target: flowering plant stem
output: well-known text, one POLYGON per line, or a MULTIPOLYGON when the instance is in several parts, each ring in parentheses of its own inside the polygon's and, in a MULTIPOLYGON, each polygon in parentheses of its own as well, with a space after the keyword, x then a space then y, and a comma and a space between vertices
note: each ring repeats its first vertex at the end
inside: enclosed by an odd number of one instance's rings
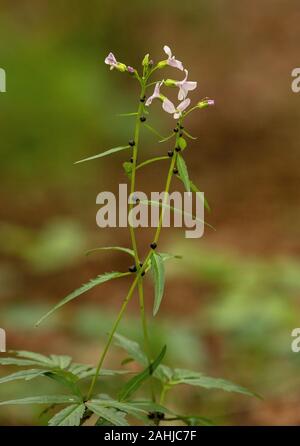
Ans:
MULTIPOLYGON (((135 262, 137 270, 137 274, 125 298, 108 337, 107 342, 101 355, 97 367, 96 372, 93 378, 87 397, 88 400, 93 393, 94 388, 98 378, 107 353, 113 340, 114 336, 128 304, 132 297, 136 286, 138 286, 140 309, 145 347, 149 363, 151 363, 151 351, 146 318, 143 287, 143 275, 154 250, 150 249, 141 267, 140 263, 134 227, 130 225, 131 240, 135 258, 135 262)), ((168 171, 166 183, 164 191, 164 201, 160 212, 159 223, 154 236, 154 243, 158 243, 163 221, 164 211, 164 204, 166 204, 167 196, 169 192, 174 168, 176 164, 177 156, 177 152, 174 150, 174 155, 171 159, 170 166, 168 171)), ((138 152, 138 147, 140 128, 141 123, 140 119, 143 109, 143 103, 140 102, 136 119, 135 132, 135 144, 133 150, 133 162, 131 178, 131 186, 130 190, 132 195, 135 190, 136 167, 138 152)), ((141 98, 145 95, 146 87, 141 79, 142 86, 141 91, 141 98)), ((177 147, 179 136, 179 131, 176 135, 175 149, 177 147)), ((133 206, 133 200, 130 200, 130 211, 133 206)), ((155 399, 153 391, 151 396, 155 399)))

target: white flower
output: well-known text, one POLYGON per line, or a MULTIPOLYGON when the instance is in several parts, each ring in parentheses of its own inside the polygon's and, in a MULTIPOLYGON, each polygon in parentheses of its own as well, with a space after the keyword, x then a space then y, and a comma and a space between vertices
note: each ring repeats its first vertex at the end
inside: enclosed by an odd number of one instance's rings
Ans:
POLYGON ((159 99, 161 95, 160 94, 160 88, 163 82, 162 80, 161 82, 157 82, 155 86, 153 94, 148 98, 145 104, 147 106, 151 105, 152 101, 157 98, 159 99))
POLYGON ((170 48, 166 45, 165 45, 163 49, 164 51, 168 56, 167 63, 168 65, 179 69, 183 71, 183 66, 182 62, 175 59, 175 56, 172 55, 172 52, 170 48))
MULTIPOLYGON (((108 56, 105 59, 105 64, 110 65, 110 70, 113 70, 115 67, 118 71, 123 72, 127 71, 126 65, 122 63, 117 61, 113 53, 110 52, 108 56)), ((128 70, 129 72, 133 72, 130 70, 128 70)))
POLYGON ((175 82, 175 84, 179 89, 178 98, 180 101, 184 100, 187 96, 189 91, 190 91, 194 90, 197 86, 197 82, 193 81, 187 81, 188 74, 188 70, 185 69, 185 78, 181 81, 179 81, 175 82))
POLYGON ((162 106, 164 110, 168 113, 173 114, 174 119, 179 119, 182 114, 182 113, 190 104, 191 100, 188 98, 181 102, 177 107, 177 109, 174 105, 169 99, 165 98, 164 98, 162 106))
POLYGON ((111 51, 108 56, 105 59, 105 64, 110 65, 110 70, 115 69, 113 68, 117 68, 118 63, 113 53, 111 51))

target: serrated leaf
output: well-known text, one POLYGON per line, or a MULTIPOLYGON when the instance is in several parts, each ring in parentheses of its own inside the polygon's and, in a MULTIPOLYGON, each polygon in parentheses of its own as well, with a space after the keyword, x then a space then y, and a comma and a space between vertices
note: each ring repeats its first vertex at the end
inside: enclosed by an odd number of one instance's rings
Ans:
POLYGON ((124 412, 144 421, 146 420, 147 412, 148 411, 141 407, 136 407, 130 402, 123 402, 114 400, 108 397, 105 398, 100 396, 99 400, 96 398, 90 401, 90 403, 94 404, 94 403, 105 408, 113 408, 124 412))
POLYGON ((41 364, 48 365, 52 365, 53 363, 52 359, 51 359, 47 356, 43 355, 39 353, 28 351, 20 350, 18 351, 10 351, 10 353, 13 353, 20 357, 36 361, 40 363, 41 364))
POLYGON ((124 413, 118 411, 112 408, 106 408, 104 407, 100 404, 92 402, 87 402, 86 405, 92 412, 116 426, 130 426, 124 417, 124 413))
POLYGON ((41 363, 37 361, 29 360, 18 358, 14 358, 7 357, 5 358, 0 358, 0 365, 6 365, 25 366, 39 366, 43 365, 41 363))
POLYGON ((51 354, 50 357, 52 361, 53 366, 62 369, 66 369, 71 363, 72 359, 70 356, 64 355, 57 355, 51 354))
POLYGON ((104 157, 126 149, 130 149, 130 145, 126 145, 128 146, 121 146, 113 148, 99 154, 86 158, 75 162, 74 164, 77 164, 92 160, 104 157))
POLYGON ((187 147, 187 143, 186 140, 182 137, 181 136, 178 140, 178 145, 182 151, 183 150, 187 147))
POLYGON ((159 309, 162 299, 164 292, 165 277, 163 260, 161 256, 155 252, 154 251, 151 257, 151 268, 152 274, 154 281, 155 294, 153 312, 154 317, 157 313, 159 309))
POLYGON ((210 377, 200 374, 202 373, 187 370, 183 369, 175 369, 172 379, 170 382, 171 385, 184 384, 202 387, 208 389, 216 389, 223 390, 229 392, 234 392, 244 394, 250 396, 257 396, 252 392, 245 388, 223 379, 210 377))
POLYGON ((184 184, 186 190, 189 192, 191 191, 190 184, 190 182, 187 167, 185 162, 183 158, 180 154, 178 154, 177 161, 177 166, 179 175, 181 179, 184 184))
POLYGON ((85 411, 85 405, 83 404, 73 404, 65 408, 56 414, 49 420, 48 425, 51 426, 79 426, 85 411))
POLYGON ((40 323, 51 315, 57 310, 72 300, 76 298, 96 286, 106 282, 110 280, 129 275, 126 273, 115 272, 106 273, 98 276, 74 291, 68 295, 43 316, 40 318, 36 324, 37 327, 40 323))
POLYGON ((29 370, 23 370, 0 378, 0 384, 9 382, 17 380, 21 380, 23 379, 27 381, 35 378, 46 373, 49 370, 35 369, 31 369, 29 370))
POLYGON ((41 395, 43 396, 28 397, 20 399, 13 400, 3 401, 0 402, 0 406, 5 405, 16 405, 37 404, 60 404, 75 403, 79 403, 81 402, 80 398, 76 396, 60 395, 41 395))
POLYGON ((134 252, 132 249, 121 247, 116 246, 114 247, 101 247, 92 249, 87 251, 86 254, 87 255, 89 255, 95 252, 101 251, 104 250, 115 250, 119 251, 124 252, 134 257, 134 252))
POLYGON ((164 357, 166 352, 166 346, 164 346, 162 350, 155 360, 144 370, 140 373, 132 378, 131 380, 127 382, 121 391, 119 395, 119 401, 123 401, 127 399, 141 386, 143 382, 151 376, 159 365, 164 357))
POLYGON ((127 338, 117 333, 114 335, 114 339, 116 340, 115 344, 120 347, 127 351, 127 353, 139 363, 143 365, 147 365, 147 357, 143 351, 138 343, 127 338))

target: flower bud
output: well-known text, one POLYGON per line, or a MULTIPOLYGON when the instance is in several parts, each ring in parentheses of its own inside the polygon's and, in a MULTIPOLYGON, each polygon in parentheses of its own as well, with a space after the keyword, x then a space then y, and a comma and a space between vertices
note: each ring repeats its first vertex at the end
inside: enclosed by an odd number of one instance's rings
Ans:
POLYGON ((175 87, 176 85, 176 81, 172 79, 168 79, 164 80, 164 85, 168 87, 175 87))
POLYGON ((157 65, 157 66, 159 69, 163 68, 168 65, 168 64, 167 60, 162 60, 164 61, 160 61, 157 65))
POLYGON ((118 62, 115 68, 119 71, 122 72, 128 71, 127 70, 127 66, 125 64, 118 62))
POLYGON ((142 62, 142 66, 148 66, 149 64, 149 54, 146 54, 144 57, 143 61, 142 62))
POLYGON ((214 100, 208 99, 209 98, 205 99, 197 103, 197 107, 201 109, 205 108, 209 106, 214 105, 214 100))

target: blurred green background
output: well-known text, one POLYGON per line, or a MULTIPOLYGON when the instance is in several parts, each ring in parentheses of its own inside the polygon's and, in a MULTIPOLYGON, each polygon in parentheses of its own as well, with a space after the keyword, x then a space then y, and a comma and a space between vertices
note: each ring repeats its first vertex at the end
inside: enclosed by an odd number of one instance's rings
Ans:
MULTIPOLYGON (((95 246, 130 245, 128 233, 125 229, 100 230, 96 225, 96 195, 103 190, 116 191, 119 183, 126 181, 122 166, 124 152, 98 162, 73 166, 76 160, 126 142, 132 136, 133 122, 131 118, 119 118, 116 114, 136 110, 138 89, 131 77, 107 69, 103 62, 109 51, 113 51, 119 60, 136 68, 147 51, 155 61, 163 59, 162 46, 168 44, 189 69, 191 80, 198 80, 198 89, 190 95, 196 100, 208 95, 216 100, 216 107, 194 114, 189 121, 189 132, 200 137, 190 144, 186 156, 192 179, 206 194, 213 211, 205 219, 218 230, 206 229, 203 239, 185 239, 181 229, 163 231, 162 250, 183 255, 183 259, 169 263, 166 293, 160 314, 151 322, 154 346, 168 345, 167 362, 175 366, 194 369, 213 376, 227 378, 264 395, 262 401, 220 392, 181 387, 166 400, 169 406, 182 412, 210 417, 218 424, 300 424, 299 355, 290 351, 291 331, 300 324, 299 292, 300 288, 299 235, 299 142, 300 96, 291 92, 291 70, 299 65, 299 33, 300 9, 298 0, 254 0, 250 2, 235 0, 146 1, 136 0, 125 2, 110 0, 70 1, 2 0, 0 12, 0 66, 7 72, 7 93, 0 95, 1 189, 0 262, 0 327, 6 328, 8 348, 72 355, 79 362, 95 363, 107 332, 130 283, 125 280, 105 284, 83 296, 36 329, 34 323, 44 311, 81 284, 103 272, 128 269, 128 258, 122 254, 107 252, 86 258, 84 251, 95 246)), ((45 424, 44 418, 37 418, 41 408, 9 406, 0 410, 0 424, 45 424)), ((0 385, 0 400, 52 391, 45 380, 0 385)), ((139 190, 162 190, 163 173, 157 164, 155 169, 144 169, 137 179, 139 190)), ((118 331, 135 339, 141 339, 136 298, 118 331)), ((163 152, 168 146, 157 145, 154 136, 144 131, 141 160, 163 152)), ((150 122, 167 135, 173 122, 156 106, 157 115, 150 122)), ((107 360, 107 367, 119 367, 123 356, 118 348, 113 348, 107 360)), ((141 252, 146 252, 153 231, 142 230, 139 243, 141 252)), ((146 298, 150 317, 153 295, 151 281, 147 279, 146 298)), ((109 392, 114 393, 121 383, 111 381, 106 383, 109 392)))

